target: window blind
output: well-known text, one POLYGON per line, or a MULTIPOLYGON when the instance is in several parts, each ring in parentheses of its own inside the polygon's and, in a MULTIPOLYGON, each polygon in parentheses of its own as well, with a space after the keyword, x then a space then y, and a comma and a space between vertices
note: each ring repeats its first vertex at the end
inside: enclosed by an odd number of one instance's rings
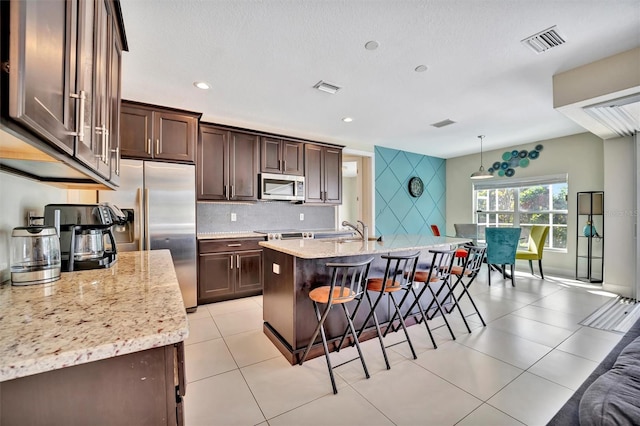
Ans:
POLYGON ((544 176, 520 178, 512 178, 493 180, 487 180, 473 183, 473 191, 482 190, 487 190, 503 188, 514 188, 561 183, 568 183, 568 174, 564 174, 550 175, 544 176))

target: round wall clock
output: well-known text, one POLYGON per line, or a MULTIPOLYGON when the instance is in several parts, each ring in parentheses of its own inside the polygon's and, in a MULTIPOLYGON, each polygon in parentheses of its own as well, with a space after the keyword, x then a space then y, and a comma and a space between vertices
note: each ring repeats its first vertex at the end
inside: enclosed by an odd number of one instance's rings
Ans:
POLYGON ((414 177, 410 179, 409 184, 409 191, 410 195, 414 197, 418 197, 422 195, 424 188, 423 181, 418 177, 414 177))

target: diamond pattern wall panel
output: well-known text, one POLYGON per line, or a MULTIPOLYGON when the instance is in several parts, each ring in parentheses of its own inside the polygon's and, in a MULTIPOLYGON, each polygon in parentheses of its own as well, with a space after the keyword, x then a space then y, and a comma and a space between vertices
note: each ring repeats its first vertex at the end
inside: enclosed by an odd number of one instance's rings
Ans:
POLYGON ((376 235, 403 234, 422 234, 431 235, 430 225, 436 224, 441 230, 445 230, 446 206, 446 160, 439 158, 382 147, 376 145, 375 150, 376 224, 376 235), (418 176, 422 179, 425 189, 421 197, 415 198, 410 195, 408 189, 408 182, 413 176, 418 176))

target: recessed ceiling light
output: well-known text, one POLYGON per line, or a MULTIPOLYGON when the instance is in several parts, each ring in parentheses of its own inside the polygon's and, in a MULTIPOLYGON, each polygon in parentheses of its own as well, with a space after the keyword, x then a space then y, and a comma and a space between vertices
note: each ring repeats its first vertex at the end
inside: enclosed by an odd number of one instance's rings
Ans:
POLYGON ((204 82, 194 82, 193 85, 198 88, 201 89, 206 90, 210 89, 210 85, 208 83, 204 82))
POLYGON ((377 41, 371 40, 373 41, 369 41, 365 44, 365 48, 368 50, 375 50, 379 47, 379 43, 377 41))
POLYGON ((353 118, 349 117, 346 117, 342 118, 342 121, 348 123, 352 122, 353 120, 353 118))
POLYGON ((417 72, 422 72, 427 71, 428 67, 425 65, 420 65, 413 69, 417 72))

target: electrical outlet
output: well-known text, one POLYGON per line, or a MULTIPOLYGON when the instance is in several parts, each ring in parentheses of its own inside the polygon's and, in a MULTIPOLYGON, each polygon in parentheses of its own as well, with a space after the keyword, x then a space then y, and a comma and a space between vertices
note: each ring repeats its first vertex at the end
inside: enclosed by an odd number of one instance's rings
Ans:
POLYGON ((300 213, 299 217, 300 219, 300 221, 304 221, 304 213, 300 213))
POLYGON ((237 221, 237 217, 236 213, 231 213, 231 221, 233 222, 237 221))

